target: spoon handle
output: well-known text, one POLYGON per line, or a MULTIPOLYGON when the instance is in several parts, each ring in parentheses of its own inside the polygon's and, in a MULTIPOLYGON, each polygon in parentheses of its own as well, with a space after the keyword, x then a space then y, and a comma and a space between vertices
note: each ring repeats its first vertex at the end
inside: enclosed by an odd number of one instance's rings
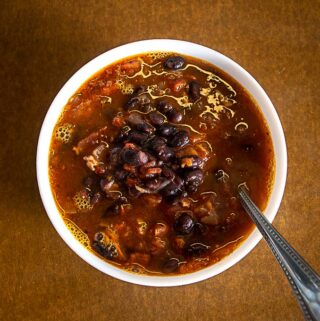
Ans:
POLYGON ((247 194, 247 190, 244 185, 240 185, 239 190, 240 200, 244 208, 263 236, 286 275, 287 278, 299 303, 306 321, 320 321, 320 278, 319 276, 278 232, 260 211, 247 194))

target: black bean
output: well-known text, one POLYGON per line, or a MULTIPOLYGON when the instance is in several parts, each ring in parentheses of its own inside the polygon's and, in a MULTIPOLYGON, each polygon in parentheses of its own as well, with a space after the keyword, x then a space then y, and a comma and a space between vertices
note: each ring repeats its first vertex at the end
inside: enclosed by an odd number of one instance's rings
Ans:
POLYGON ((120 155, 122 162, 125 163, 136 166, 139 165, 138 152, 137 150, 129 149, 125 148, 121 150, 120 155))
POLYGON ((194 193, 196 192, 203 181, 203 174, 201 170, 195 170, 191 172, 190 172, 185 175, 185 186, 186 190, 190 193, 194 193))
POLYGON ((191 155, 187 156, 184 156, 178 160, 180 168, 192 168, 194 169, 203 167, 203 160, 199 157, 195 155, 191 155))
POLYGON ((163 196, 166 197, 177 196, 181 191, 179 187, 175 184, 173 183, 171 183, 167 185, 162 191, 163 196))
POLYGON ((174 225, 174 229, 177 233, 178 234, 183 235, 190 234, 192 231, 194 227, 195 222, 190 213, 185 212, 178 216, 176 220, 174 225))
POLYGON ((97 232, 94 236, 94 240, 99 241, 100 241, 104 238, 104 234, 101 232, 97 232))
POLYGON ((148 145, 150 149, 154 151, 158 151, 159 148, 161 148, 166 145, 166 139, 161 137, 156 136, 149 140, 148 145))
POLYGON ((148 104, 144 104, 139 107, 139 110, 144 113, 146 114, 152 111, 153 107, 149 102, 148 104))
POLYGON ((167 186, 170 182, 171 181, 163 178, 155 178, 147 181, 145 185, 147 190, 151 192, 158 192, 160 191, 167 186))
POLYGON ((144 119, 143 119, 142 115, 136 112, 131 112, 133 113, 129 113, 131 114, 129 115, 127 120, 130 125, 135 127, 136 126, 142 123, 144 123, 144 119))
POLYGON ((171 258, 167 261, 166 261, 162 268, 162 271, 165 273, 172 273, 176 271, 178 269, 179 265, 179 260, 176 258, 171 258))
POLYGON ((187 255, 196 256, 198 256, 204 253, 209 249, 210 249, 210 246, 200 243, 191 243, 193 244, 189 244, 186 248, 185 251, 187 255))
POLYGON ((153 112, 149 113, 149 117, 152 124, 156 126, 159 126, 163 124, 165 120, 165 116, 160 113, 156 111, 151 111, 153 112))
POLYGON ((162 113, 165 114, 172 110, 173 108, 173 107, 168 101, 164 100, 160 100, 157 105, 157 109, 162 113))
POLYGON ((127 204, 128 202, 127 198, 123 196, 120 197, 115 201, 119 204, 127 204))
POLYGON ((166 141, 164 138, 156 136, 148 142, 148 148, 153 151, 155 156, 161 161, 167 161, 173 157, 174 155, 174 151, 173 153, 172 149, 167 146, 166 145, 166 141))
POLYGON ((201 235, 205 235, 208 231, 208 226, 205 225, 198 222, 197 222, 194 227, 194 232, 197 234, 201 235))
POLYGON ((164 63, 164 67, 167 69, 176 70, 182 68, 185 64, 185 59, 180 56, 174 56, 166 59, 164 63))
POLYGON ((155 131, 155 128, 145 120, 141 114, 135 113, 131 113, 128 118, 127 120, 130 126, 137 129, 137 130, 149 133, 151 133, 155 131))
POLYGON ((183 192, 179 192, 181 193, 175 196, 170 196, 167 200, 170 204, 175 205, 179 204, 186 196, 187 198, 188 193, 185 191, 181 191, 183 192))
POLYGON ((160 136, 167 137, 171 136, 177 132, 177 128, 175 126, 165 123, 159 127, 158 132, 160 136))
POLYGON ((171 147, 182 147, 188 144, 189 142, 189 135, 187 131, 183 130, 181 130, 176 133, 169 142, 171 147))
POLYGON ((110 150, 109 159, 110 165, 114 166, 118 164, 119 160, 119 156, 121 149, 120 147, 116 147, 110 150))
POLYGON ((142 132, 135 130, 131 130, 128 134, 128 138, 130 142, 133 142, 140 145, 141 146, 147 141, 148 137, 149 137, 147 133, 142 132))
POLYGON ((160 187, 161 183, 161 181, 157 178, 153 178, 155 179, 151 179, 147 181, 145 185, 146 185, 146 189, 151 192, 155 192, 160 187))
POLYGON ((114 258, 118 256, 117 250, 115 246, 111 244, 107 246, 104 244, 98 241, 93 241, 92 246, 93 249, 102 256, 108 259, 110 259, 114 258))
POLYGON ((118 136, 115 137, 114 140, 115 143, 118 144, 125 142, 128 138, 128 134, 127 130, 123 129, 122 129, 118 135, 118 136))
POLYGON ((146 184, 146 189, 147 189, 153 192, 154 191, 155 191, 160 187, 161 183, 162 182, 158 179, 157 178, 149 180, 146 184))
POLYGON ((155 130, 155 128, 150 124, 146 122, 142 122, 144 123, 140 123, 136 125, 136 129, 139 131, 146 132, 144 133, 152 134, 155 130))
POLYGON ((168 161, 174 157, 174 153, 172 149, 166 145, 162 147, 157 151, 157 155, 159 159, 165 162, 168 161))
POLYGON ((172 110, 171 111, 167 113, 167 116, 169 121, 174 123, 178 123, 182 120, 183 116, 182 113, 174 109, 172 110))
POLYGON ((145 94, 139 94, 138 96, 134 95, 136 96, 131 97, 125 105, 124 108, 127 110, 140 109, 144 107, 145 106, 150 104, 150 98, 145 94))
POLYGON ((162 172, 163 176, 164 176, 169 179, 173 179, 175 177, 175 173, 172 169, 167 166, 165 166, 162 168, 162 172))
POLYGON ((195 82, 196 81, 191 81, 189 84, 189 90, 188 92, 190 100, 195 101, 199 99, 200 97, 200 87, 199 83, 195 82))
POLYGON ((139 99, 140 105, 146 105, 150 104, 151 101, 148 95, 146 94, 140 94, 137 96, 139 99))
POLYGON ((187 185, 186 188, 189 194, 190 193, 195 193, 198 189, 199 185, 194 183, 191 183, 187 185))
POLYGON ((186 196, 185 191, 182 190, 183 186, 183 181, 180 177, 176 176, 175 176, 173 180, 169 183, 168 184, 162 191, 163 196, 166 197, 167 201, 171 203, 175 201, 178 197, 184 197, 186 196))
POLYGON ((177 175, 176 175, 173 180, 174 185, 175 184, 180 188, 183 186, 184 182, 184 180, 180 177, 177 175))
POLYGON ((124 106, 125 109, 128 110, 137 108, 137 107, 139 104, 139 99, 136 97, 131 97, 124 106))
POLYGON ((120 153, 120 155, 122 162, 127 164, 135 166, 139 166, 145 164, 147 161, 148 163, 148 158, 147 154, 141 151, 136 150, 128 148, 123 148, 120 153))
POLYGON ((196 170, 192 170, 185 173, 184 176, 185 182, 187 185, 191 185, 198 186, 203 182, 203 178, 204 176, 202 170, 198 169, 194 169, 196 170))
POLYGON ((139 165, 145 164, 147 163, 149 159, 148 156, 145 152, 141 151, 139 151, 138 154, 139 161, 139 165))

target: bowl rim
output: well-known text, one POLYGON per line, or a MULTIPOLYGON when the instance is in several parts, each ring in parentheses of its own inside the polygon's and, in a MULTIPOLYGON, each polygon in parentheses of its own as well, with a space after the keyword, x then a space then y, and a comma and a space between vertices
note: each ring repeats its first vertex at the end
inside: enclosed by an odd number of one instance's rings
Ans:
POLYGON ((132 55, 153 51, 171 51, 191 56, 205 60, 215 65, 236 79, 255 99, 269 127, 273 143, 275 158, 275 174, 273 187, 268 204, 264 212, 267 218, 272 222, 279 208, 285 187, 287 172, 287 152, 284 134, 279 117, 271 101, 261 86, 249 73, 233 60, 217 51, 195 43, 180 40, 166 39, 152 39, 133 42, 116 47, 101 54, 91 60, 74 73, 59 91, 48 109, 41 128, 37 147, 36 166, 37 178, 40 195, 47 214, 56 231, 70 248, 86 262, 102 272, 108 275, 127 282, 140 285, 164 287, 186 285, 204 280, 219 274, 233 266, 247 255, 258 243, 263 238, 255 227, 248 237, 230 254, 218 262, 199 271, 181 275, 165 276, 156 276, 133 274, 106 262, 91 252, 78 242, 66 225, 57 207, 50 187, 48 165, 50 143, 54 127, 66 103, 79 87, 97 72, 111 63, 132 55))

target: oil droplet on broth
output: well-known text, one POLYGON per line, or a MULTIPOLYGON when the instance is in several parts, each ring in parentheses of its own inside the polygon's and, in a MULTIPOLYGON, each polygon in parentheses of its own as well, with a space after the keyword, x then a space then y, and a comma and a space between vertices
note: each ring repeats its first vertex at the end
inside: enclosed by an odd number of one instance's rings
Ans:
POLYGON ((64 218, 65 223, 67 227, 78 241, 85 247, 87 248, 91 248, 90 245, 90 241, 88 236, 73 222, 70 219, 64 218))
POLYGON ((71 140, 74 129, 75 126, 71 124, 66 123, 58 127, 57 128, 55 131, 55 138, 63 143, 67 143, 71 140))

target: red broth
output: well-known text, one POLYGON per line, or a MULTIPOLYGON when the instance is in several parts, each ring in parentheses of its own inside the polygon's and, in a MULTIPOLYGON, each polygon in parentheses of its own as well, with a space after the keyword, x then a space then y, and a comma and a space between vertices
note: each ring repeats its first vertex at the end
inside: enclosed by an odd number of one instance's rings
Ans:
POLYGON ((68 227, 80 242, 98 256, 112 264, 132 272, 161 275, 190 273, 213 264, 232 252, 252 231, 253 225, 240 204, 237 193, 238 184, 246 184, 255 203, 263 210, 266 206, 273 182, 274 172, 274 151, 268 127, 255 101, 239 83, 212 64, 191 57, 165 52, 151 52, 122 60, 104 68, 84 83, 67 103, 56 125, 51 142, 49 168, 51 188, 60 212, 68 227))

